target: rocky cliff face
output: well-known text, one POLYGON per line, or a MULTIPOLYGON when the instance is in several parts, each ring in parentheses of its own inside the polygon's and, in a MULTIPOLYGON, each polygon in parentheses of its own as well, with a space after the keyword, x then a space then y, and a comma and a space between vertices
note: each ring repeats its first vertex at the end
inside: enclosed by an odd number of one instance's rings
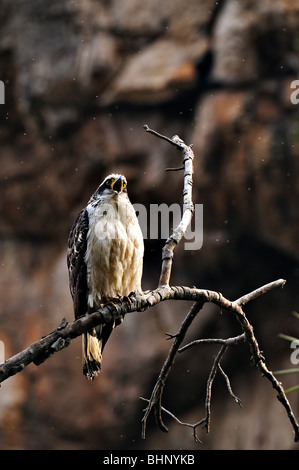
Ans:
MULTIPOLYGON (((291 367, 289 346, 276 337, 281 331, 296 336, 298 326, 289 313, 298 309, 299 245, 298 189, 299 161, 298 106, 291 103, 292 81, 299 78, 299 3, 294 1, 163 1, 141 2, 137 0, 28 2, 0 0, 0 79, 5 83, 5 105, 1 105, 0 230, 1 257, 0 276, 0 339, 5 345, 5 356, 10 357, 56 327, 64 316, 71 322, 73 317, 66 267, 66 241, 73 219, 108 172, 117 171, 127 175, 131 200, 144 204, 181 202, 181 174, 163 171, 180 164, 175 149, 143 132, 144 123, 169 136, 177 134, 195 147, 195 202, 204 204, 204 227, 203 248, 188 252, 181 247, 176 254, 172 283, 216 289, 232 299, 264 283, 282 277, 287 279, 286 288, 255 302, 248 311, 271 368, 291 367)), ((0 446, 4 449, 188 449, 197 448, 188 430, 170 422, 169 435, 161 435, 152 424, 145 442, 139 438, 143 404, 138 397, 149 395, 168 348, 164 332, 176 332, 188 307, 173 302, 156 307, 145 314, 131 314, 114 333, 105 352, 103 374, 93 385, 85 381, 81 373, 80 339, 39 367, 33 366, 4 383, 0 392, 0 446)), ((291 429, 270 387, 249 364, 248 350, 240 351, 231 350, 224 364, 236 393, 243 400, 244 410, 236 409, 220 380, 216 382, 211 435, 202 435, 204 449, 285 449, 293 447, 291 429)), ((212 353, 205 348, 180 357, 165 392, 165 406, 180 416, 183 421, 197 421, 203 415, 203 396, 212 353)), ((213 308, 207 308, 197 321, 192 336, 230 336, 234 330, 233 320, 219 315, 213 308)), ((161 241, 145 240, 146 249, 143 288, 154 288, 159 278, 161 241)), ((298 408, 298 398, 294 395, 291 399, 298 408)))

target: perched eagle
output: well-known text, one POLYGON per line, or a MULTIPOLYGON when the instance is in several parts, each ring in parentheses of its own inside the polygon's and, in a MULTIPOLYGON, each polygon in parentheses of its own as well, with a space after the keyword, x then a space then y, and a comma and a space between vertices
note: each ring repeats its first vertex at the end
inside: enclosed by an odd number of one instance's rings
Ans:
MULTIPOLYGON (((133 292, 141 292, 141 284, 144 246, 142 233, 133 207, 128 197, 126 179, 123 175, 111 174, 105 178, 90 199, 87 205, 78 215, 69 235, 67 260, 71 293, 73 300, 75 318, 94 312, 103 304, 110 300, 128 295, 133 292)), ((113 324, 101 325, 82 335, 83 365, 83 374, 91 381, 100 372, 103 349, 115 325, 113 321, 113 324)))

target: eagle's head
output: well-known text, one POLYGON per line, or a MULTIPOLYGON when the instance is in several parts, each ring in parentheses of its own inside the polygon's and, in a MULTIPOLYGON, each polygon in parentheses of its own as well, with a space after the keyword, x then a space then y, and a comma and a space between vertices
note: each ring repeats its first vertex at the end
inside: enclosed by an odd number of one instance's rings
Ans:
POLYGON ((108 199, 116 197, 118 195, 127 195, 127 181, 124 175, 118 174, 109 174, 104 180, 97 189, 91 198, 90 202, 96 202, 99 198, 103 198, 108 199))

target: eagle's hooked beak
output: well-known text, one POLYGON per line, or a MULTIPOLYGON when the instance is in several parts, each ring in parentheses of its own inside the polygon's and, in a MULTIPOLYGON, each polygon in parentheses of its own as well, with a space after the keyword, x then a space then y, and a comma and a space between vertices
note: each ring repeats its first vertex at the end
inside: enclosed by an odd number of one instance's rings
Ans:
POLYGON ((119 193, 123 191, 126 186, 126 184, 123 178, 121 176, 113 183, 112 188, 115 192, 119 193))

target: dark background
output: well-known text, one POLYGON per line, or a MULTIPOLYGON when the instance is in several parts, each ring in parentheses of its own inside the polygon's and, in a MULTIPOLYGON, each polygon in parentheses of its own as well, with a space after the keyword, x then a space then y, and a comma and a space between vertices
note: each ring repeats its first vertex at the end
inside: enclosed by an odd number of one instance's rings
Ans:
MULTIPOLYGON (((278 277, 288 280, 284 289, 271 292, 245 307, 270 369, 291 368, 289 343, 277 337, 281 332, 298 337, 298 322, 291 313, 298 310, 299 252, 298 182, 299 170, 299 107, 291 103, 291 82, 299 78, 299 2, 289 0, 259 1, 137 0, 34 1, 0 0, 0 79, 5 83, 5 105, 0 105, 0 252, 0 340, 4 342, 7 359, 57 327, 63 317, 72 322, 73 316, 66 264, 66 243, 72 221, 105 176, 114 171, 127 175, 130 199, 144 205, 181 202, 182 173, 166 173, 164 168, 180 166, 180 154, 172 146, 148 134, 141 128, 145 124, 170 137, 176 133, 193 147, 195 155, 194 201, 204 206, 204 229, 203 248, 193 252, 184 250, 183 243, 176 252, 171 283, 214 289, 232 300, 278 277)), ((203 445, 195 444, 190 430, 166 418, 170 433, 161 433, 150 418, 145 442, 140 437, 144 403, 138 397, 148 398, 171 343, 166 341, 165 332, 176 333, 190 303, 166 302, 144 313, 131 313, 113 335, 105 350, 102 375, 92 384, 82 378, 80 338, 39 367, 33 365, 0 386, 0 448, 9 449, 294 449, 292 428, 269 382, 252 365, 247 345, 230 348, 222 363, 229 376, 234 393, 243 401, 241 410, 229 395, 222 377, 217 377, 213 388, 211 433, 199 432, 203 445)), ((217 348, 202 346, 179 356, 168 380, 162 404, 185 422, 196 422, 204 416, 205 385, 217 348)), ((188 339, 231 336, 240 332, 233 318, 208 304, 195 322, 188 339)), ((144 289, 155 288, 159 278, 162 241, 145 240, 144 289)), ((289 395, 296 417, 299 413, 298 392, 289 395)), ((282 376, 286 387, 299 382, 297 376, 282 376)))

